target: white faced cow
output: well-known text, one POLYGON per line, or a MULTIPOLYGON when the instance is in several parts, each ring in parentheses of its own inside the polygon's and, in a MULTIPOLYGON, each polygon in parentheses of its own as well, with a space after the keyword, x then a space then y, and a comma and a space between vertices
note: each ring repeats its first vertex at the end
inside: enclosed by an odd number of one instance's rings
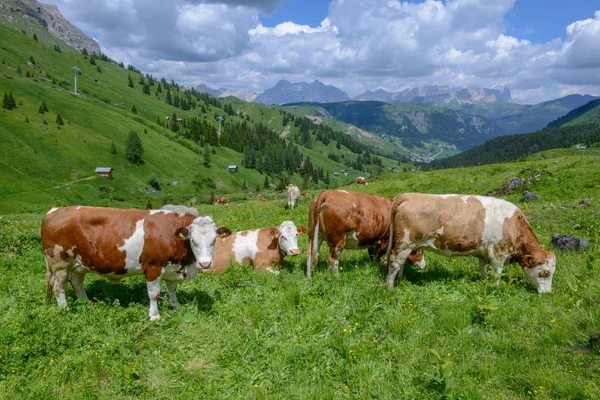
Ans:
POLYGON ((402 278, 404 261, 412 251, 419 249, 428 249, 447 256, 455 255, 473 256, 479 259, 481 275, 485 276, 486 266, 490 264, 495 269, 496 275, 500 275, 505 264, 514 262, 519 263, 530 282, 541 293, 550 292, 556 261, 555 255, 544 251, 521 210, 507 201, 490 197, 467 195, 436 195, 410 193, 398 195, 392 204, 392 222, 390 226, 390 246, 387 251, 391 259, 387 283, 388 288, 392 290, 396 277, 402 278))
POLYGON ((257 270, 269 270, 276 265, 281 265, 285 256, 295 256, 299 254, 298 235, 307 232, 306 227, 302 226, 298 227, 291 221, 285 221, 278 227, 273 227, 237 232, 231 235, 217 238, 213 259, 213 266, 210 271, 217 274, 222 272, 231 264, 253 264, 257 270))
POLYGON ((195 277, 199 271, 211 267, 215 241, 219 232, 211 216, 196 216, 186 213, 179 213, 163 210, 147 210, 83 207, 75 206, 51 209, 42 222, 41 241, 47 264, 47 292, 46 301, 50 302, 53 288, 59 306, 66 306, 65 286, 68 279, 78 298, 88 298, 84 289, 85 274, 91 272, 101 275, 116 283, 126 276, 145 274, 150 304, 149 316, 152 321, 160 319, 156 300, 160 294, 160 283, 163 279, 167 286, 171 305, 176 308, 179 304, 176 294, 176 288, 179 281, 195 277))
POLYGON ((288 209, 294 210, 293 209, 300 196, 300 191, 298 187, 290 183, 287 187, 287 191, 288 209))
MULTIPOLYGON (((332 271, 338 272, 339 257, 344 249, 368 249, 370 257, 377 259, 386 252, 388 245, 392 199, 368 193, 350 192, 343 190, 325 190, 312 199, 309 209, 308 225, 309 243, 307 265, 307 277, 311 278, 312 268, 318 263, 318 253, 321 243, 325 240, 329 248, 327 262, 332 271)), ((417 251, 408 257, 410 263, 419 268, 425 268, 425 262, 422 251, 417 251)))

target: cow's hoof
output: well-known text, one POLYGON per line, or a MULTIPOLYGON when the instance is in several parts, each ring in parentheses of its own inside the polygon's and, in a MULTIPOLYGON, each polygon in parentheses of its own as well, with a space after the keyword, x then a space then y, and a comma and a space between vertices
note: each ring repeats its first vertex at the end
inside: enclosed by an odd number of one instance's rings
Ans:
POLYGON ((160 315, 156 314, 158 315, 151 315, 150 318, 151 321, 159 321, 160 319, 160 315))

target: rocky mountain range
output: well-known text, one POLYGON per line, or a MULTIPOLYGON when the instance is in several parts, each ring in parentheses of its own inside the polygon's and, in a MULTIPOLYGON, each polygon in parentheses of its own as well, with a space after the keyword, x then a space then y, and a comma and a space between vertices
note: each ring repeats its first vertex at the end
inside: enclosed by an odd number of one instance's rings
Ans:
POLYGON ((57 6, 42 3, 35 0, 0 0, 0 22, 15 26, 23 27, 23 29, 29 28, 35 32, 39 30, 44 30, 76 50, 80 51, 85 48, 89 53, 96 52, 98 55, 101 51, 99 44, 93 39, 67 21, 59 10, 57 6))
MULTIPOLYGON (((352 100, 361 101, 378 101, 390 103, 435 104, 454 102, 462 104, 475 103, 506 102, 512 101, 510 89, 503 85, 491 88, 480 88, 472 87, 464 88, 442 85, 417 87, 399 92, 389 92, 381 88, 374 91, 367 91, 361 95, 355 96, 352 100)), ((223 88, 215 89, 211 88, 205 84, 198 85, 197 89, 219 97, 236 96, 243 100, 266 104, 283 104, 305 102, 329 103, 347 101, 352 99, 345 92, 334 86, 325 84, 317 80, 311 83, 300 82, 292 83, 286 80, 280 80, 275 86, 266 90, 262 94, 257 94, 249 90, 241 91, 234 91, 223 88)))

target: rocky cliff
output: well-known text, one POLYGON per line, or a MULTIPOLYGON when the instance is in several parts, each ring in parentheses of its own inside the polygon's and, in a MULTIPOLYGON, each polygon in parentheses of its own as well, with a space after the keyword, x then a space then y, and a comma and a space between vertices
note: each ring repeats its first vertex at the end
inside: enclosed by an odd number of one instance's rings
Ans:
POLYGON ((34 32, 37 25, 71 47, 79 51, 86 48, 89 53, 95 52, 99 54, 101 50, 99 44, 65 19, 58 8, 54 5, 45 4, 34 0, 0 0, 0 20, 5 23, 21 29, 33 28, 34 32))

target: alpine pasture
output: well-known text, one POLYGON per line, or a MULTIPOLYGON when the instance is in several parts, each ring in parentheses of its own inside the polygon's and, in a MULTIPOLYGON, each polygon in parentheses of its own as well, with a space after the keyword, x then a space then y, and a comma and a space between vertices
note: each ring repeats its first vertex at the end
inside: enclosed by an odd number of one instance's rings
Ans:
MULTIPOLYGON (((345 251, 340 260, 340 276, 325 275, 324 245, 321 249, 320 262, 310 282, 305 277, 307 235, 300 236, 301 256, 287 257, 279 275, 252 272, 250 267, 236 267, 219 276, 207 274, 178 285, 181 308, 172 310, 165 296, 158 304, 163 319, 153 323, 147 318, 148 299, 144 277, 127 278, 117 286, 100 277, 88 275, 85 285, 90 301, 76 300, 71 287, 67 291, 68 309, 45 303, 45 266, 40 244, 40 225, 44 212, 2 214, 0 225, 0 398, 87 398, 110 399, 143 398, 251 399, 426 398, 487 398, 600 399, 600 344, 590 345, 590 337, 600 332, 600 277, 598 244, 600 240, 600 159, 596 150, 563 149, 544 152, 513 163, 425 172, 396 173, 369 180, 369 187, 350 185, 342 189, 367 191, 390 197, 402 192, 486 194, 513 176, 536 177, 536 182, 527 186, 541 200, 522 203, 520 191, 504 197, 522 209, 545 249, 556 253, 557 263, 552 294, 538 294, 516 264, 506 268, 498 287, 494 278, 482 280, 475 258, 446 258, 426 252, 427 267, 420 271, 407 267, 404 280, 391 291, 385 289, 386 270, 368 259, 367 251, 345 251), (589 241, 588 251, 562 252, 549 245, 553 233, 573 234, 589 241), (578 204, 583 197, 593 199, 590 205, 578 204)), ((318 191, 313 191, 292 210, 287 210, 283 198, 261 202, 254 198, 224 206, 200 205, 198 209, 234 231, 276 225, 287 219, 306 226, 309 201, 318 191)))

